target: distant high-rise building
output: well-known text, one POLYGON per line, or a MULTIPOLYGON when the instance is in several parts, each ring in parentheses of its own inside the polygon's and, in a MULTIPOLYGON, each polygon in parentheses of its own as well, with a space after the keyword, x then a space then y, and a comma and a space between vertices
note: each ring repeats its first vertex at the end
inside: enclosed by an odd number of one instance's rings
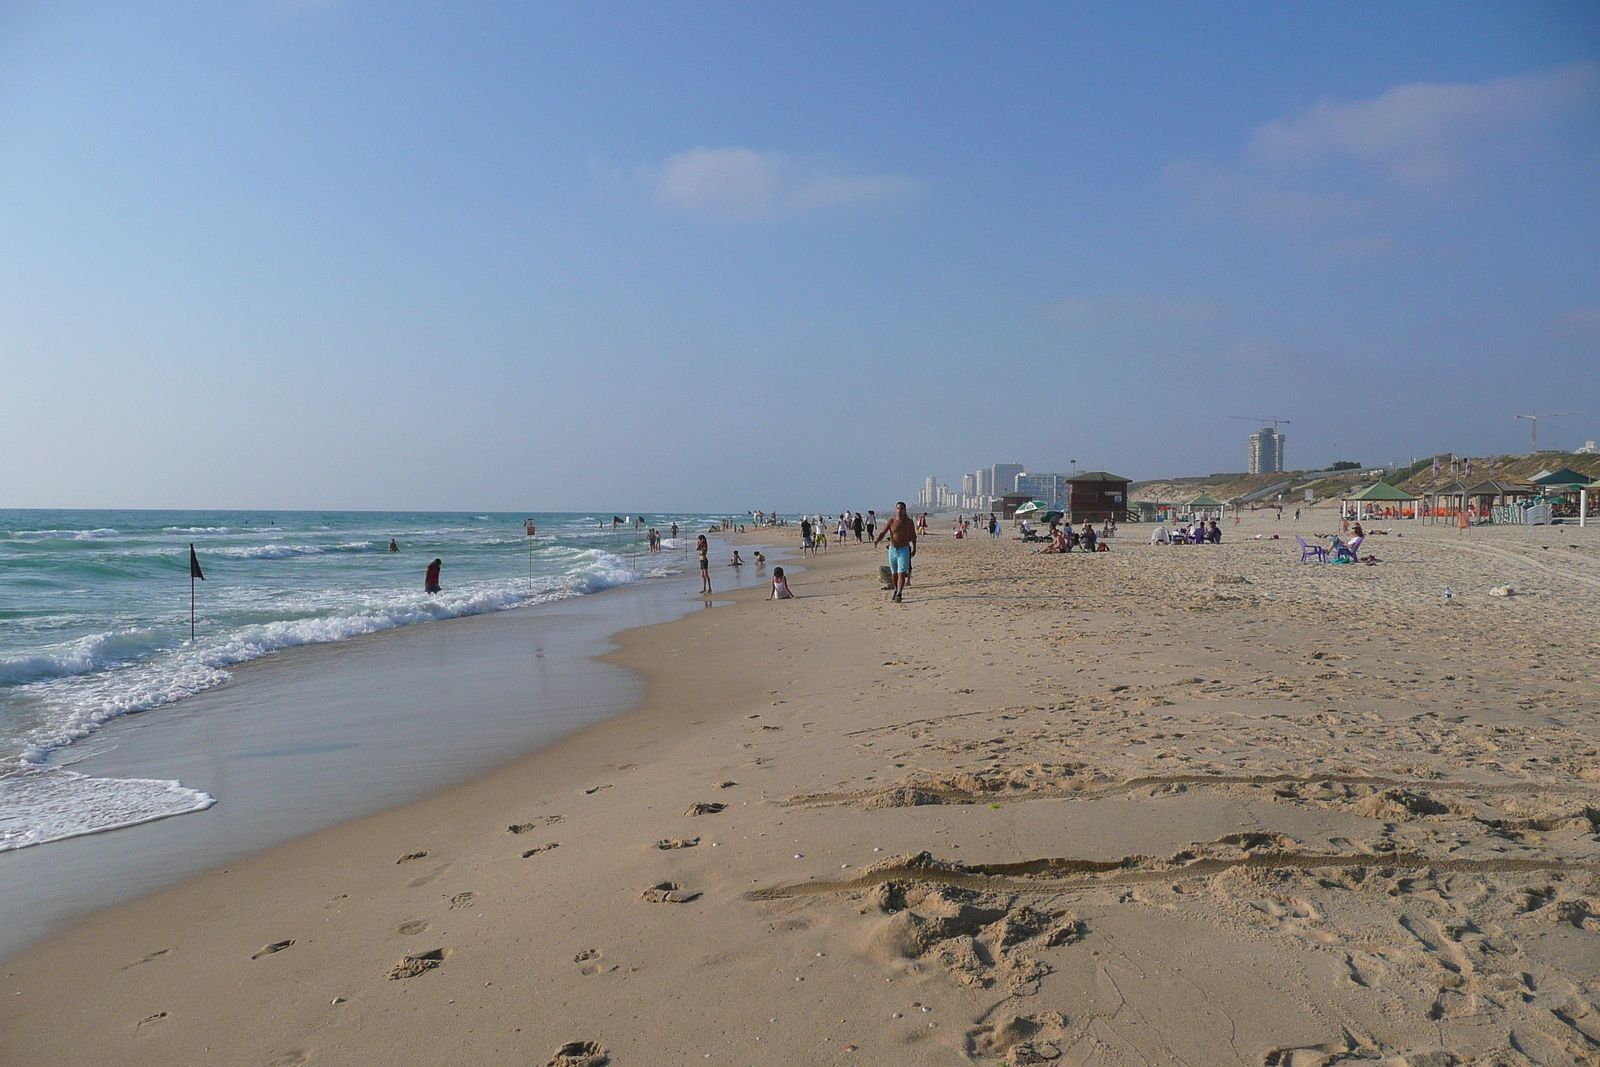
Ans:
POLYGON ((1030 493, 1033 499, 1051 505, 1057 504, 1064 500, 1068 491, 1067 480, 1069 475, 1054 473, 1022 473, 1015 478, 1015 491, 1019 493, 1030 493))
POLYGON ((961 492, 963 496, 969 497, 975 495, 976 491, 975 484, 975 477, 971 474, 964 474, 962 477, 962 487, 961 492))
POLYGON ((1249 437, 1249 473, 1253 474, 1281 472, 1284 468, 1284 449, 1286 437, 1269 428, 1264 428, 1249 437))
POLYGON ((974 473, 975 489, 975 495, 981 498, 993 497, 992 472, 988 469, 980 469, 974 473))
POLYGON ((1025 472, 1025 466, 1021 464, 994 464, 991 469, 991 484, 989 496, 1000 497, 1017 491, 1016 486, 1016 477, 1025 472))

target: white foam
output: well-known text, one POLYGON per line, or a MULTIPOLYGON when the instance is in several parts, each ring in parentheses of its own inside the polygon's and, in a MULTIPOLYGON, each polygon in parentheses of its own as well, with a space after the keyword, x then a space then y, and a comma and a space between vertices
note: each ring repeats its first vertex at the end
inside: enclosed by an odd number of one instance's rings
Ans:
POLYGON ((130 628, 101 634, 93 634, 28 652, 0 655, 0 684, 25 684, 42 680, 82 674, 116 665, 136 656, 158 652, 162 645, 155 630, 130 628))
POLYGON ((33 530, 15 531, 10 536, 16 539, 36 538, 41 540, 60 539, 84 541, 97 540, 121 535, 117 529, 101 528, 92 530, 33 530))
POLYGON ((208 548, 204 555, 235 559, 280 559, 308 555, 319 555, 326 551, 325 547, 314 545, 294 545, 273 544, 257 546, 232 546, 208 548))
POLYGON ((207 809, 216 802, 212 796, 168 780, 97 778, 61 769, 23 768, 0 775, 0 851, 100 832, 207 809))
MULTIPOLYGON (((225 668, 299 645, 327 643, 406 625, 498 611, 572 597, 635 581, 639 577, 624 559, 596 549, 552 548, 548 553, 565 564, 564 573, 533 579, 502 579, 455 587, 433 596, 418 592, 382 597, 370 595, 317 616, 246 625, 224 635, 138 659, 132 657, 151 648, 132 649, 140 634, 151 640, 150 630, 98 635, 58 646, 52 655, 16 657, 14 663, 0 662, 0 673, 9 668, 23 684, 17 691, 41 710, 41 721, 23 736, 12 758, 37 766, 53 751, 88 736, 112 718, 164 706, 230 679, 225 668)), ((326 604, 311 609, 329 611, 326 604)))

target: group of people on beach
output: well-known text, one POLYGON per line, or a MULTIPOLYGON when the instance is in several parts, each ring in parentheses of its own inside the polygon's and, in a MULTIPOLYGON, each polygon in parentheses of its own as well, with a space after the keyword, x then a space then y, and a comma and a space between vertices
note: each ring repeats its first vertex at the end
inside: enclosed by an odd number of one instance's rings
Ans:
POLYGON ((1097 532, 1092 522, 1084 521, 1081 531, 1075 529, 1071 522, 1060 525, 1052 524, 1050 530, 1050 543, 1044 548, 1038 551, 1042 554, 1064 554, 1076 550, 1087 552, 1108 551, 1109 547, 1104 538, 1110 536, 1113 531, 1108 523, 1103 534, 1097 532))
MULTIPOLYGON (((661 531, 652 527, 646 530, 647 550, 649 554, 658 554, 662 551, 664 539, 661 531)), ((676 542, 680 528, 674 522, 670 528, 670 538, 676 542)))
MULTIPOLYGON (((838 514, 837 521, 833 525, 833 540, 840 545, 848 542, 852 535, 858 544, 874 540, 878 522, 875 510, 864 512, 847 510, 838 514)), ((807 516, 799 520, 803 555, 826 551, 829 545, 829 521, 822 516, 807 516)))
POLYGON ((1195 519, 1186 526, 1177 523, 1171 530, 1165 525, 1158 525, 1151 535, 1151 545, 1164 544, 1221 544, 1222 533, 1217 521, 1213 519, 1206 521, 1195 519))

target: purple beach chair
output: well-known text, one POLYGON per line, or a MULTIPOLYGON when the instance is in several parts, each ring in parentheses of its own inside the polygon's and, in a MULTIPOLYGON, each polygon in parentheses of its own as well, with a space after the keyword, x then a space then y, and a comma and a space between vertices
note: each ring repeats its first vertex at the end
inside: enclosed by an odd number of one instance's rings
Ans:
POLYGON ((1322 546, 1309 544, 1297 534, 1296 539, 1302 549, 1301 563, 1305 563, 1309 560, 1325 563, 1328 559, 1329 553, 1328 549, 1322 546))

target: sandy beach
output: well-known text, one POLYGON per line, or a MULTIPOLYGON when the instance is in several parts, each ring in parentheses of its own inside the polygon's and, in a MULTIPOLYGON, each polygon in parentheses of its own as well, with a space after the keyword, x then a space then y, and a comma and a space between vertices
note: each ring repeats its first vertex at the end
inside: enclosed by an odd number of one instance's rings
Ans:
POLYGON ((838 546, 792 577, 798 601, 766 602, 764 584, 714 596, 720 607, 626 633, 607 661, 638 673, 640 705, 495 773, 410 805, 324 829, 94 916, 0 963, 0 1061, 21 1064, 847 1064, 1593 1064, 1600 1056, 1600 530, 1568 527, 1460 530, 1396 521, 1368 540, 1379 566, 1301 566, 1293 535, 1332 531, 1337 517, 1319 511, 1297 524, 1262 511, 1226 528, 1222 546, 1149 547, 1144 526, 1125 525, 1108 553, 1045 556, 1008 537, 953 541, 942 521, 925 537, 906 604, 889 604, 876 576, 881 552, 838 546))

